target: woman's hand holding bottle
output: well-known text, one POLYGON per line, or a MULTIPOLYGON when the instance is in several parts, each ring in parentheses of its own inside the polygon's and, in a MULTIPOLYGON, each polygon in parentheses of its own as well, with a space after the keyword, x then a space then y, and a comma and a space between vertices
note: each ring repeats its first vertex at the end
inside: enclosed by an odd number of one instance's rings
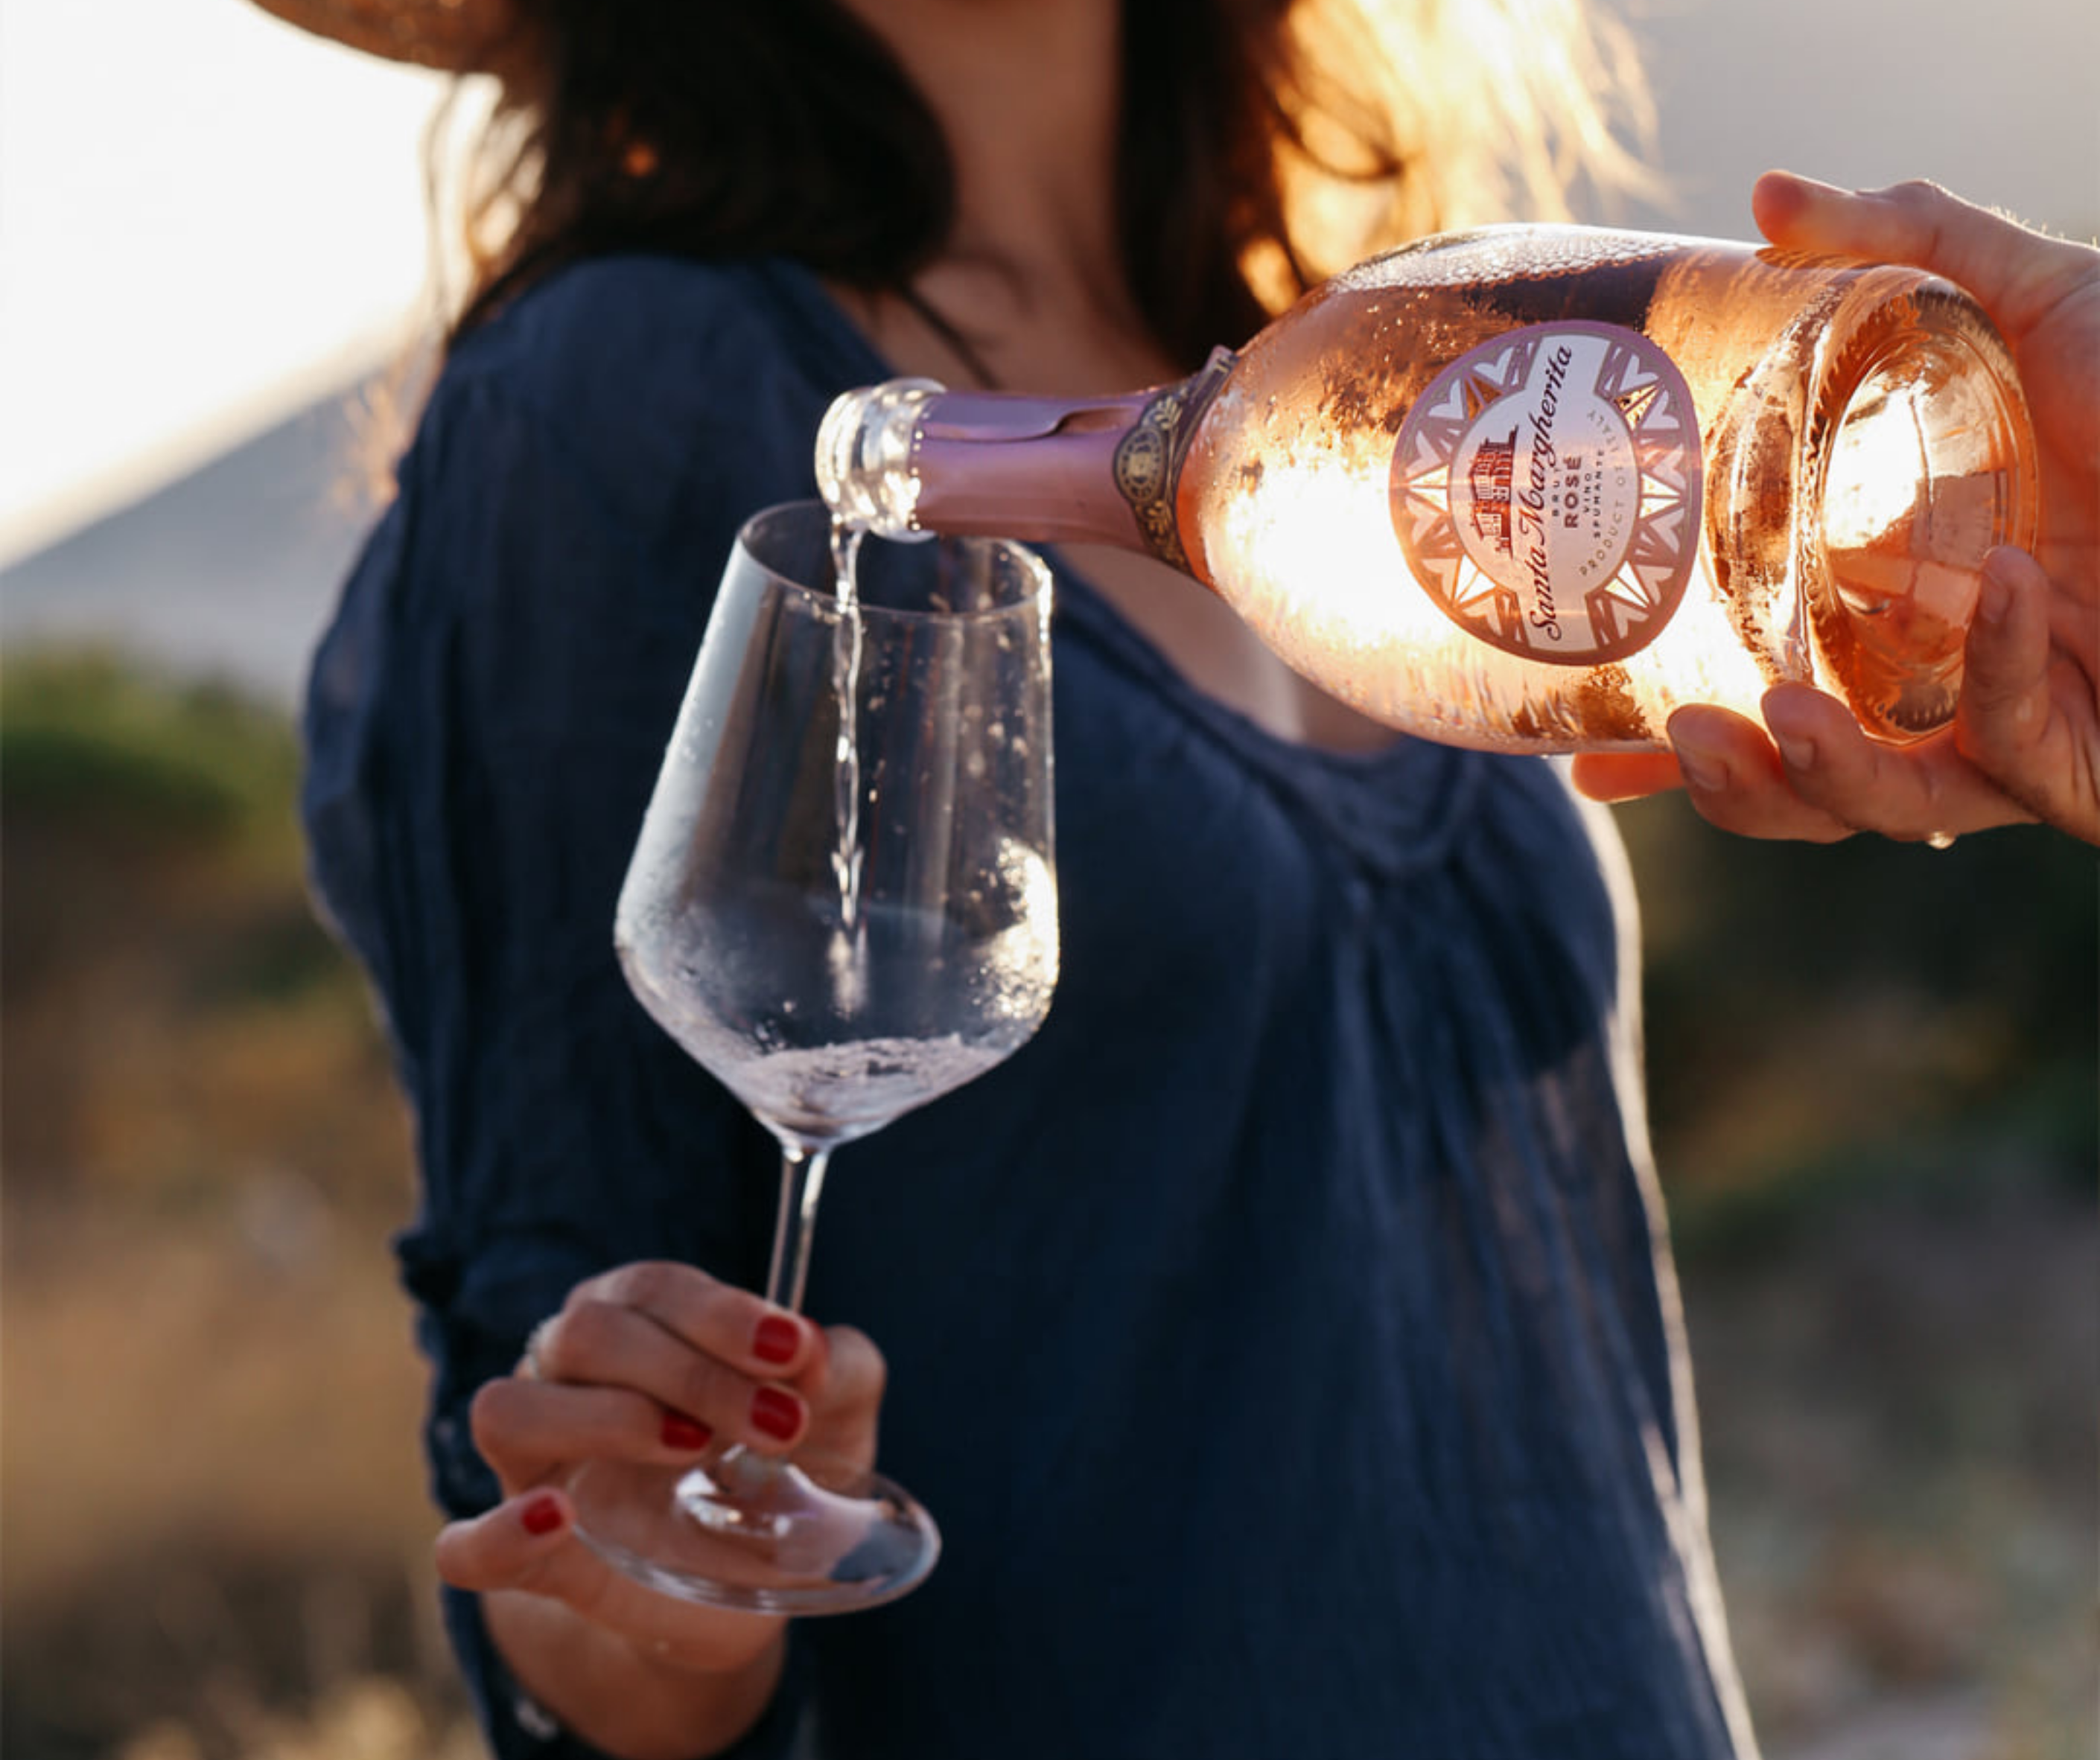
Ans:
POLYGON ((562 1725, 609 1751, 635 1755, 702 1753, 733 1740, 761 1713, 779 1679, 784 1619, 708 1607, 653 1592, 610 1565, 575 1535, 573 1511, 558 1484, 585 1460, 693 1462, 718 1441, 775 1455, 805 1446, 862 1466, 871 1465, 885 1373, 882 1356, 867 1336, 847 1326, 823 1329, 688 1266, 649 1261, 625 1265, 576 1286, 559 1312, 538 1327, 517 1372, 484 1385, 471 1408, 474 1440, 500 1482, 504 1501, 478 1518, 449 1524, 437 1538, 439 1573, 454 1586, 481 1593, 488 1628, 521 1685, 562 1725))
POLYGON ((1841 704, 1802 685, 1778 686, 1763 704, 1772 739, 1749 720, 1715 708, 1683 708, 1670 722, 1675 755, 1587 754, 1575 760, 1577 786, 1598 798, 1625 799, 1684 783, 1700 812, 1721 827, 1749 836, 1832 841, 1864 829, 1899 839, 1937 839, 2005 823, 2039 820, 2100 844, 2100 251, 2044 236, 1921 183, 1855 194, 1776 172, 1760 179, 1753 201, 1759 227, 1780 249, 1911 264, 1946 277, 1975 296, 2005 336, 2018 361, 2040 448, 2042 529, 2034 556, 2001 547, 1988 560, 1979 611, 1966 641, 1965 684, 1955 724, 1920 744, 1899 749, 1869 739, 1841 704))

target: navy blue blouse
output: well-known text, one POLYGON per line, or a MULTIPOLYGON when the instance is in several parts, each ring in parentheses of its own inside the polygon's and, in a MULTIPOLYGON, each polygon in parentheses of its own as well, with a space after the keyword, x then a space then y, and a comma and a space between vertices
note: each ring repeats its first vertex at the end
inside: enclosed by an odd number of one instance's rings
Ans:
MULTIPOLYGON (((1605 877, 1617 861, 1549 765, 1401 742, 1376 756, 1335 756, 1282 742, 1193 688, 1070 568, 1058 568, 1054 662, 1063 979, 1044 1030, 1001 1070, 839 1154, 817 1237, 809 1311, 866 1328, 889 1360, 883 1462, 936 1511, 946 1550, 925 1586, 888 1608, 795 1627, 790 1685, 748 1749, 779 1753, 793 1732, 828 1760, 1152 1759, 1709 1760, 1749 1753, 1714 1595, 1674 1299, 1632 1083, 1626 935, 1605 877)), ((496 1490, 467 1434, 465 1405, 577 1281, 622 1260, 673 1255, 758 1284, 775 1199, 774 1145, 629 999, 610 946, 615 893, 736 525, 761 505, 811 495, 810 441, 829 396, 888 371, 803 271, 631 258, 568 269, 471 337, 448 364, 313 669, 305 807, 319 891, 381 994, 417 1118, 423 1196, 399 1251, 435 1376, 427 1438, 437 1499, 452 1513, 487 1508, 496 1490)), ((467 1596, 449 1597, 451 1625, 499 1755, 546 1760, 585 1751, 519 1704, 467 1596)))

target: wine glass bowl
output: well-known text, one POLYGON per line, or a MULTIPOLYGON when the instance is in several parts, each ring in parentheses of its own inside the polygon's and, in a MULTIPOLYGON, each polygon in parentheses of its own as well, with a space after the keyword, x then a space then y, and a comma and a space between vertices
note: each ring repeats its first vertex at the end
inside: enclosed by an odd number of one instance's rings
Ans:
MULTIPOLYGON (((827 509, 812 501, 765 509, 746 523, 730 557, 620 897, 614 942, 629 986, 654 1018, 770 1130, 782 1147, 782 1206, 766 1295, 783 1308, 800 1308, 814 1212, 830 1152, 989 1070, 1026 1042, 1048 1012, 1059 962, 1052 795, 1048 572, 1033 554, 1004 540, 948 539, 911 545, 836 539, 827 509)), ((594 1460, 571 1476, 580 1533, 605 1556, 653 1587, 711 1604, 791 1612, 833 1611, 890 1599, 923 1580, 939 1549, 933 1520, 900 1487, 849 1463, 796 1453, 784 1460, 730 1446, 685 1468, 594 1460)))
POLYGON ((1038 560, 1014 545, 979 540, 865 546, 859 562, 857 620, 832 593, 802 583, 831 574, 829 516, 808 503, 756 517, 730 568, 762 554, 772 574, 748 607, 727 581, 621 894, 615 942, 630 985, 656 1020, 769 1126, 827 1147, 852 1140, 991 1066, 1026 1040, 1046 1012, 1058 961, 1049 801, 1047 583, 1038 560))

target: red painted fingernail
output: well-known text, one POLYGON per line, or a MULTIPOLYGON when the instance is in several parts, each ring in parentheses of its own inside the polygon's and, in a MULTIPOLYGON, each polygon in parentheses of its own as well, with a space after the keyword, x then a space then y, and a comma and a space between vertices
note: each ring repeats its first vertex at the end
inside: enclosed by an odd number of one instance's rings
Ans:
POLYGON ((558 1499, 550 1493, 541 1493, 527 1502, 521 1509, 519 1520, 527 1532, 533 1536, 543 1536, 554 1533, 563 1524, 563 1513, 558 1499))
POLYGON ((781 1315, 770 1315, 761 1319, 756 1328, 752 1348, 753 1355, 761 1361, 774 1364, 783 1364, 793 1359, 801 1346, 802 1334, 801 1325, 794 1320, 781 1315))
POLYGON ((754 1428, 783 1441, 795 1436, 802 1421, 800 1400, 778 1388, 762 1387, 756 1391, 751 1405, 751 1422, 754 1428))
POLYGON ((712 1431, 708 1427, 682 1414, 673 1412, 666 1414, 660 1426, 660 1438, 665 1446, 681 1450, 696 1451, 705 1448, 712 1439, 712 1431))

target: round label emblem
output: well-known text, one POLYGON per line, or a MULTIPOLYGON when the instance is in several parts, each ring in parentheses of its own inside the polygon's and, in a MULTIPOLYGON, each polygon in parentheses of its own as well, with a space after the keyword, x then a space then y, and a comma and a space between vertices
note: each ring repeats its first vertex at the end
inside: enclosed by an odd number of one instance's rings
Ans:
POLYGON ((1112 460, 1118 489, 1129 503, 1142 505, 1157 501, 1166 487, 1167 474, 1167 450, 1166 439, 1158 426, 1141 420, 1130 429, 1118 445, 1112 460))
POLYGON ((1650 642, 1677 609, 1696 557, 1701 487, 1699 430, 1688 386, 1670 359, 1639 333, 1601 324, 1559 323, 1511 330, 1469 351, 1444 369, 1411 408, 1401 428, 1390 473, 1393 524, 1414 573, 1439 608, 1473 635, 1508 653, 1548 662, 1582 665, 1625 657, 1650 642))

